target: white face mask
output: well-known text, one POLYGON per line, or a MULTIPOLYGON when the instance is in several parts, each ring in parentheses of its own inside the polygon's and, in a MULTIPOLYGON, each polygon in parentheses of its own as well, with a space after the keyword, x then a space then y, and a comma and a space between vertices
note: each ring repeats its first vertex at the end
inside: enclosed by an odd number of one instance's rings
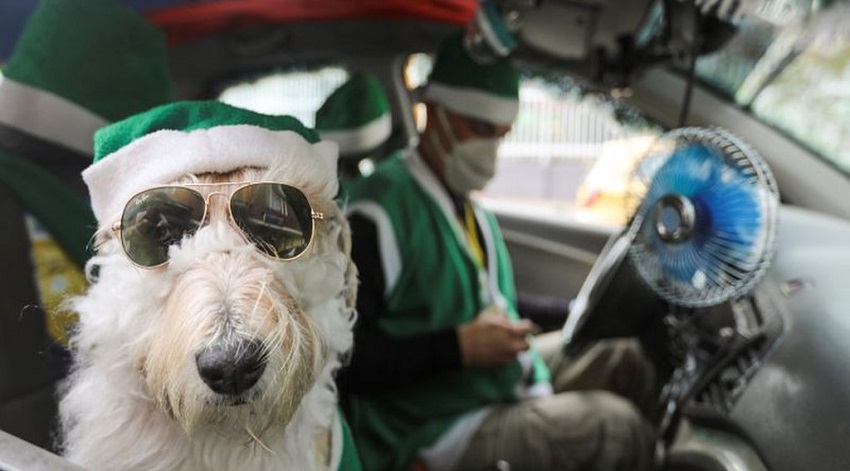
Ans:
POLYGON ((446 183, 450 190, 459 195, 466 195, 471 191, 483 189, 486 184, 493 178, 496 168, 497 151, 501 140, 497 138, 478 138, 470 139, 460 142, 455 137, 444 111, 441 107, 437 107, 435 113, 441 130, 448 140, 452 150, 451 155, 442 145, 435 133, 431 133, 430 138, 432 146, 444 163, 446 183))

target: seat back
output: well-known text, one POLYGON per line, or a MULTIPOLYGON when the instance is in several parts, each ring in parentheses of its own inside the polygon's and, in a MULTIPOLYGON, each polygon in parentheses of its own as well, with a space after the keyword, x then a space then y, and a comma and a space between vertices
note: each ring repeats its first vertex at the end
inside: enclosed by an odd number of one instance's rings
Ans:
POLYGON ((4 228, 0 233, 0 252, 2 256, 2 282, 0 286, 0 428, 27 441, 47 449, 53 449, 52 433, 57 411, 55 396, 56 376, 48 350, 49 340, 46 330, 44 312, 38 307, 39 299, 34 279, 29 236, 25 225, 24 212, 14 195, 8 188, 0 185, 0 220, 4 221, 4 228))
MULTIPOLYGON (((0 429, 48 450, 55 450, 58 409, 56 386, 58 380, 68 371, 69 356, 65 347, 50 336, 37 281, 31 236, 27 227, 28 202, 23 200, 21 194, 3 182, 9 180, 9 174, 0 177, 0 219, 3 223, 0 241, 0 429)), ((53 180, 52 186, 62 186, 65 191, 81 197, 87 193, 80 174, 88 163, 88 158, 47 142, 37 142, 25 134, 0 124, 0 150, 22 159, 48 173, 53 180)), ((34 187, 42 184, 37 181, 30 182, 26 172, 13 174, 12 178, 34 187)), ((54 205, 55 212, 69 212, 63 201, 54 205)), ((3 171, 15 172, 14 168, 3 165, 3 171)))

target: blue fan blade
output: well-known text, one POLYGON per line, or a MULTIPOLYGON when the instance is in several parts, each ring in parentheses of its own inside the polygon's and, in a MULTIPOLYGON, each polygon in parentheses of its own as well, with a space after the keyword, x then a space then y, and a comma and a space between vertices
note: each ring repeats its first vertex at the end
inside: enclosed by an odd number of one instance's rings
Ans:
POLYGON ((722 283, 740 278, 758 259, 759 250, 756 246, 763 223, 759 196, 755 188, 741 170, 728 164, 715 150, 702 145, 690 145, 677 150, 654 175, 643 205, 649 216, 659 199, 669 194, 681 195, 690 200, 696 210, 696 225, 690 237, 683 241, 671 243, 660 238, 652 224, 645 224, 642 231, 649 250, 658 258, 660 277, 667 276, 672 281, 683 283, 699 288, 709 287, 713 283, 722 283))

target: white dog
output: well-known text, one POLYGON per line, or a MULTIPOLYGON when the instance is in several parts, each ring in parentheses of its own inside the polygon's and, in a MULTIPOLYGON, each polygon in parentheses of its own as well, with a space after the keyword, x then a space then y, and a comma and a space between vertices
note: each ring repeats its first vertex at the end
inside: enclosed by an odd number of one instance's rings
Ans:
MULTIPOLYGON (((351 262, 348 224, 336 203, 335 150, 302 140, 297 132, 266 129, 259 125, 226 125, 188 132, 151 129, 84 171, 100 226, 96 255, 88 264, 94 283, 86 295, 72 302, 81 320, 72 342, 77 366, 68 383, 60 406, 65 454, 70 460, 95 470, 306 470, 334 468, 339 461, 342 440, 333 375, 351 346, 357 271, 351 262), (309 220, 290 220, 298 211, 309 220), (249 155, 235 151, 250 146, 249 155)), ((207 114, 243 112, 219 104, 206 104, 207 114)), ((99 147, 114 149, 114 134, 97 139, 99 147)), ((192 108, 197 102, 173 105, 178 110, 192 108)))

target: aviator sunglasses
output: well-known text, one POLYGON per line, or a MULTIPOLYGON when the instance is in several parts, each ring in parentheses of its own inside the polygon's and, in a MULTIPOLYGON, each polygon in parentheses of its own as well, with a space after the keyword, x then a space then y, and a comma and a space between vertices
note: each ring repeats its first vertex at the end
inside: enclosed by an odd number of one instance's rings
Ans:
POLYGON ((185 237, 194 234, 203 224, 207 215, 210 200, 214 195, 228 198, 229 220, 239 229, 245 240, 253 244, 261 253, 278 260, 288 261, 298 258, 311 246, 316 220, 324 220, 324 215, 313 210, 307 198, 301 190, 285 184, 272 182, 252 183, 197 183, 154 187, 135 194, 125 205, 120 220, 111 229, 116 232, 124 252, 133 263, 142 268, 156 268, 168 262, 168 249, 185 237), (194 188, 239 185, 230 194, 215 192, 205 195, 194 188))

